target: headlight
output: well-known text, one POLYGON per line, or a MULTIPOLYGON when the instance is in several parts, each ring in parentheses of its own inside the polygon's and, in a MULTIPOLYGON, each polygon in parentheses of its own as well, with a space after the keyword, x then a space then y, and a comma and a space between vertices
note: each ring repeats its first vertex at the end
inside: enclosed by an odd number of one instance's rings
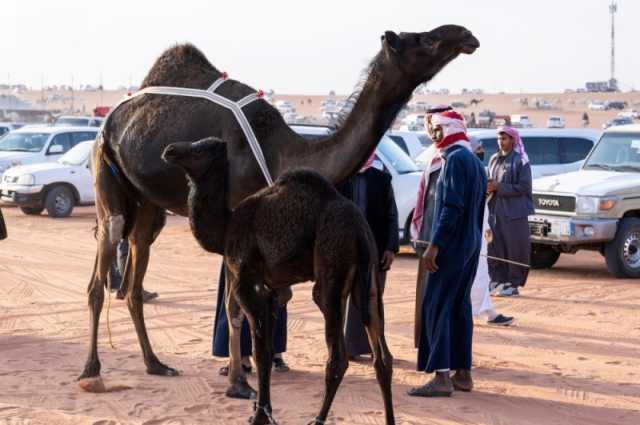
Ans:
POLYGON ((25 185, 27 186, 36 184, 35 183, 35 178, 33 175, 29 174, 26 174, 19 176, 16 182, 16 184, 21 185, 25 185))
POLYGON ((22 165, 22 162, 18 160, 14 161, 11 162, 11 167, 19 166, 22 165))
POLYGON ((617 198, 607 197, 578 197, 576 204, 576 212, 579 214, 585 214, 585 215, 598 213, 600 211, 609 211, 615 206, 617 202, 617 198))

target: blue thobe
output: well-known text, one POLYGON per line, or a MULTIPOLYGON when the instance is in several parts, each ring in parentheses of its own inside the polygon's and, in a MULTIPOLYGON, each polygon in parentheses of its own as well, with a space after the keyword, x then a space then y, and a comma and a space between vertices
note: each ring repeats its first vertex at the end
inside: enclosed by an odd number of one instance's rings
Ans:
POLYGON ((428 373, 442 369, 471 369, 471 351, 473 327, 470 292, 476 273, 481 246, 484 206, 487 187, 487 178, 483 165, 473 153, 464 147, 455 145, 443 152, 444 166, 438 179, 431 242, 440 248, 436 260, 439 270, 429 275, 429 280, 422 306, 422 322, 418 354, 417 369, 428 373))

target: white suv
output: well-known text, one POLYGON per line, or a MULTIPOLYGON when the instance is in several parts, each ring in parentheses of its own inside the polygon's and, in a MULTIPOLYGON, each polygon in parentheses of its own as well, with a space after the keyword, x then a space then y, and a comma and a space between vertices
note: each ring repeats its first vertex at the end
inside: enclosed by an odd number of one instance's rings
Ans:
POLYGON ((13 166, 56 161, 64 154, 80 142, 95 139, 99 130, 98 128, 84 127, 27 127, 9 132, 0 139, 0 176, 8 169, 13 166))
POLYGON ((16 205, 26 214, 33 215, 40 214, 45 208, 50 217, 60 218, 69 216, 76 205, 86 205, 94 203, 95 198, 92 179, 89 167, 89 156, 94 140, 79 143, 56 162, 50 162, 14 167, 5 172, 0 185, 0 198, 3 202, 16 205))
MULTIPOLYGON (((519 132, 530 160, 533 178, 561 174, 578 170, 586 157, 599 138, 600 132, 587 129, 521 129, 519 132)), ((469 131, 469 134, 481 140, 485 151, 485 165, 487 165, 492 155, 496 153, 498 149, 496 131, 492 130, 469 131)))

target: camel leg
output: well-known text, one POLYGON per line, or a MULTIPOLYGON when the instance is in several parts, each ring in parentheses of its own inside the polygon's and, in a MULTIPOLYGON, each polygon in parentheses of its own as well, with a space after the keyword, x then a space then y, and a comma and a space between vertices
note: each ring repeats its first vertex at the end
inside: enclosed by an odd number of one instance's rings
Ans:
POLYGON ((271 367, 273 356, 273 330, 275 297, 272 291, 268 290, 264 285, 261 278, 251 270, 244 270, 239 273, 239 278, 236 283, 231 285, 234 294, 247 315, 252 331, 254 353, 258 376, 259 389, 256 410, 250 421, 252 425, 272 424, 271 412, 270 389, 271 367))
POLYGON ((96 377, 100 375, 101 366, 98 354, 97 345, 99 322, 101 312, 104 300, 104 287, 109 269, 111 263, 115 257, 116 244, 111 244, 107 239, 103 239, 99 243, 91 279, 88 288, 88 302, 90 314, 90 345, 89 354, 82 373, 78 379, 96 377))
POLYGON ((99 376, 101 367, 97 350, 97 344, 99 321, 104 299, 104 289, 110 267, 115 257, 117 243, 123 237, 125 225, 125 194, 105 163, 93 157, 94 165, 94 182, 96 190, 96 203, 97 225, 96 229, 97 251, 92 274, 88 289, 88 302, 90 313, 90 345, 89 354, 83 371, 79 379, 99 376))
POLYGON ((348 361, 343 331, 346 300, 346 296, 343 296, 343 282, 347 282, 347 279, 334 278, 330 279, 318 278, 316 285, 321 298, 325 301, 321 303, 325 320, 325 338, 329 353, 329 358, 326 365, 325 374, 325 390, 322 407, 315 420, 315 424, 324 424, 339 386, 348 367, 348 361), (322 297, 324 291, 328 297, 322 297))
MULTIPOLYGON (((371 286, 371 292, 369 300, 369 323, 366 328, 370 345, 372 349, 377 379, 383 395, 386 419, 386 424, 391 425, 395 424, 392 399, 391 382, 392 384, 392 368, 393 358, 388 348, 384 334, 384 320, 382 298, 378 291, 380 286, 375 279, 371 286)), ((377 270, 372 270, 372 276, 378 274, 377 270)))
POLYGON ((241 333, 242 325, 245 316, 238 303, 231 289, 237 286, 237 279, 226 272, 227 278, 225 296, 225 305, 229 329, 229 372, 228 376, 229 382, 229 386, 226 391, 226 396, 232 398, 249 399, 256 398, 257 393, 249 384, 241 363, 241 333))
POLYGON ((143 281, 148 267, 150 247, 164 226, 165 220, 165 211, 149 203, 144 203, 137 211, 133 228, 129 236, 130 248, 130 259, 127 263, 124 279, 128 287, 125 299, 133 321, 142 351, 145 365, 149 374, 165 376, 178 376, 178 371, 165 365, 158 360, 151 347, 145 325, 143 307, 143 281))

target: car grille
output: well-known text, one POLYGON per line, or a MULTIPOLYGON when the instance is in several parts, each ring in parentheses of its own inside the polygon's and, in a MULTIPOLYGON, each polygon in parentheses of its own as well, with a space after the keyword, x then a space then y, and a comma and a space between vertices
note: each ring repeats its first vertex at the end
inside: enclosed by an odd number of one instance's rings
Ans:
POLYGON ((533 194, 534 206, 535 210, 555 211, 562 212, 575 212, 576 204, 575 197, 567 196, 546 195, 538 194, 533 194))

